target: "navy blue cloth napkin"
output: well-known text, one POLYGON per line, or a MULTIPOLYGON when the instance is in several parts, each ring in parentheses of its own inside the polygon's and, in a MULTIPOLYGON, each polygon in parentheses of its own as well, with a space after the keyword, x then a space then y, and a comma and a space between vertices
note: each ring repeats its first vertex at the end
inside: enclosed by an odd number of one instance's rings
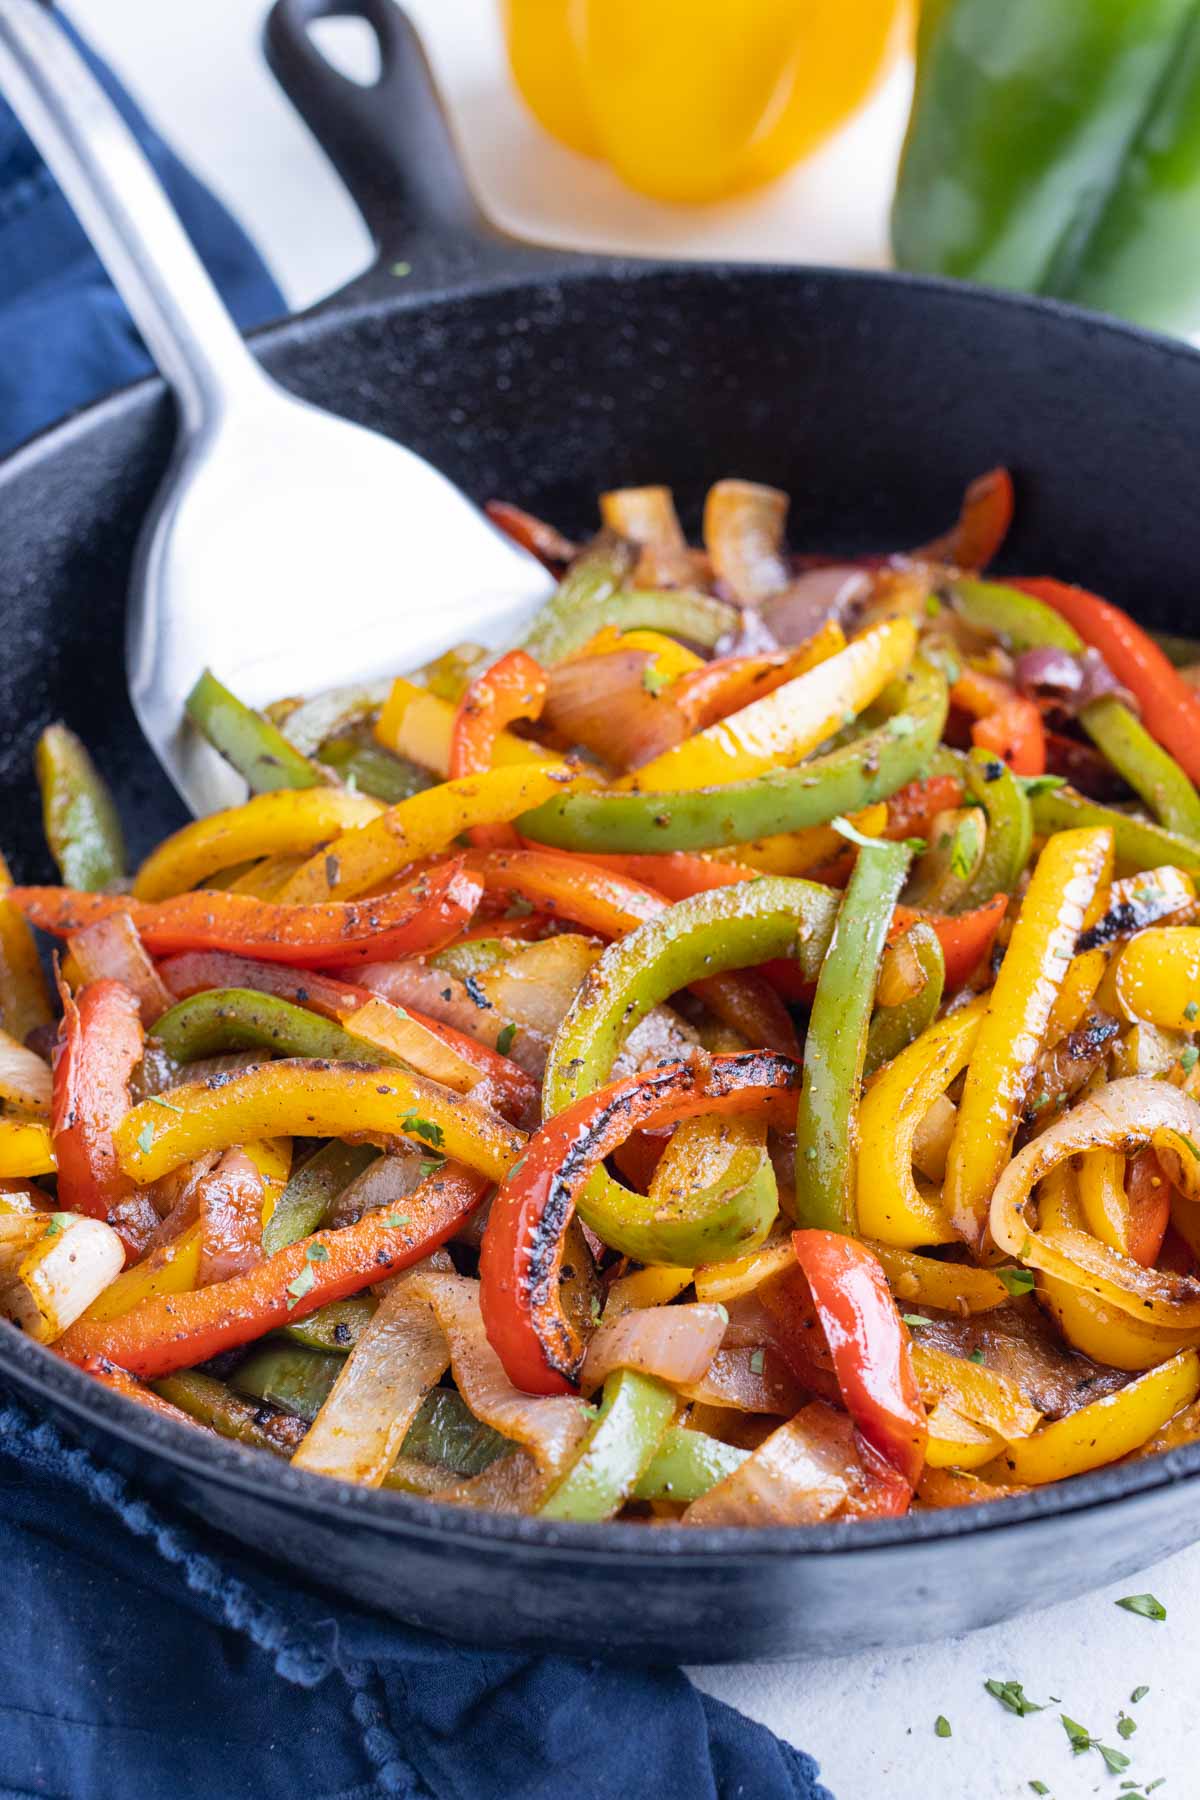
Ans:
MULTIPOLYGON (((461 1648, 319 1596, 194 1525, 165 1515, 54 1429, 0 1400, 0 1800, 164 1800, 372 1800, 387 1794, 431 1800, 689 1800, 831 1800, 811 1760, 668 1670, 647 1671, 461 1648)), ((130 320, 31 145, 0 101, 0 447, 10 447, 63 413, 144 372, 149 365, 130 320)), ((280 312, 281 298, 249 241, 202 185, 172 156, 95 57, 89 58, 149 151, 182 218, 242 326, 280 312)))

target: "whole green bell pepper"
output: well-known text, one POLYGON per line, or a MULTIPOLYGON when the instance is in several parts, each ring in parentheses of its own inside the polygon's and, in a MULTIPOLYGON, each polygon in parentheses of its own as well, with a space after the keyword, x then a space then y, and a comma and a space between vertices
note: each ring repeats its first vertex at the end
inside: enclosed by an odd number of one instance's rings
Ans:
POLYGON ((1200 327, 1200 4, 1195 0, 1005 0, 924 0, 919 34, 916 91, 892 215, 893 245, 898 266, 1069 299, 1158 328, 1188 334, 1200 327))

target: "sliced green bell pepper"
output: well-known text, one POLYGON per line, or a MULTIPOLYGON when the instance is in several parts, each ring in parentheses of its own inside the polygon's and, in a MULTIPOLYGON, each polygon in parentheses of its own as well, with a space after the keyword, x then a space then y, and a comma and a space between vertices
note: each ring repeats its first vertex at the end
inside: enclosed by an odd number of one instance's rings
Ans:
POLYGON ((1116 863, 1130 873, 1170 865, 1200 877, 1200 841, 1171 832, 1149 822, 1098 803, 1065 786, 1036 794, 1032 802, 1034 826, 1039 836, 1046 837, 1057 831, 1083 827, 1105 826, 1113 831, 1116 863))
POLYGON ((633 1497, 643 1501, 663 1500, 687 1503, 699 1498, 737 1469, 751 1454, 748 1450, 725 1443, 705 1433, 680 1426, 669 1426, 663 1436, 651 1462, 633 1491, 633 1497))
POLYGON ((326 785, 326 779, 311 761, 295 748, 275 725, 239 700, 207 669, 197 681, 185 703, 186 712, 205 737, 247 781, 252 793, 326 785))
MULTIPOLYGON (((339 1301, 332 1301, 300 1320, 294 1320, 282 1328, 283 1335, 316 1350, 345 1355, 354 1347, 377 1308, 377 1302, 369 1296, 361 1295, 339 1301)), ((292 1180, 298 1181, 300 1176, 311 1167, 314 1156, 292 1180)), ((296 1242, 296 1237, 309 1235, 308 1230, 301 1230, 287 1240, 296 1242)), ((341 1149, 358 1149, 370 1147, 337 1145, 341 1149)), ((328 1205, 328 1199, 322 1196, 323 1211, 328 1205)))
POLYGON ((849 1234, 855 1229, 852 1174, 856 1118, 879 964, 896 903, 913 857, 908 843, 863 839, 820 973, 805 1041, 804 1073, 797 1118, 795 1215, 801 1227, 818 1227, 849 1234))
POLYGON ((366 736, 355 733, 324 741, 318 753, 319 763, 331 770, 348 787, 393 805, 432 785, 431 775, 416 764, 395 755, 366 736))
POLYGON ((884 690, 879 703, 888 716, 876 729, 790 768, 773 769, 755 779, 681 792, 599 792, 557 797, 519 819, 521 835, 557 848, 610 853, 632 853, 713 848, 822 824, 887 797, 924 773, 940 738, 948 710, 948 693, 943 673, 918 657, 907 674, 884 690))
MULTIPOLYGON (((1200 839, 1200 796, 1180 765, 1161 747, 1129 709, 1113 695, 1105 695, 1082 708, 1078 717, 1086 732, 1114 768, 1152 810, 1168 830, 1200 839)), ((994 633, 1015 653, 1047 645, 1075 655, 1084 652, 1085 644, 1069 623, 1043 601, 1002 584, 963 579, 954 585, 956 607, 969 625, 994 633)))
MULTIPOLYGON (((607 1081, 625 1038, 652 1008, 698 979, 777 958, 795 956, 805 978, 814 979, 833 930, 837 894, 816 884, 785 877, 765 877, 695 895, 668 908, 610 945, 593 968, 563 1020, 549 1053, 543 1088, 543 1117, 549 1118, 607 1081)), ((695 1266, 741 1254, 761 1230, 773 1195, 746 1171, 746 1186, 737 1189, 724 1183, 669 1210, 622 1186, 601 1167, 593 1173, 579 1201, 580 1218, 612 1247, 641 1261, 695 1266)))
POLYGON ((660 1380, 629 1369, 620 1369, 605 1382, 602 1404, 576 1459, 539 1509, 539 1516, 549 1519, 598 1521, 611 1518, 632 1494, 651 1462, 677 1407, 674 1391, 660 1380))
POLYGON ((183 1063, 233 1050, 263 1048, 281 1056, 381 1063, 398 1066, 400 1059, 350 1034, 335 1022, 279 997, 251 989, 223 988, 204 990, 181 1001, 160 1017, 154 1028, 156 1038, 171 1057, 183 1063))
POLYGON ((404 1439, 401 1454, 408 1459, 446 1468, 458 1476, 468 1478, 480 1473, 501 1456, 513 1451, 513 1443, 475 1417, 457 1392, 450 1389, 436 1388, 426 1395, 404 1439))
POLYGON ((63 724, 52 724, 42 732, 35 754, 35 768, 41 791, 45 837, 65 885, 94 892, 120 880, 126 873, 125 846, 119 818, 110 792, 80 739, 63 724))
POLYGON ((311 1423, 324 1403, 345 1363, 344 1355, 326 1354, 280 1340, 268 1340, 255 1348, 231 1376, 230 1385, 235 1391, 270 1403, 311 1423))
MULTIPOLYGON (((372 1145, 343 1143, 333 1139, 303 1163, 290 1178, 263 1232, 263 1249, 268 1256, 317 1230, 333 1203, 346 1187, 374 1161, 379 1154, 372 1145)), ((309 1326, 328 1309, 322 1308, 306 1321, 309 1326)))
POLYGON ((909 998, 893 1006, 876 1008, 869 1026, 863 1075, 866 1080, 918 1038, 934 1020, 942 1001, 945 984, 945 959, 936 931, 924 921, 918 921, 907 934, 924 978, 923 985, 909 998))
POLYGON ((930 773, 951 773, 962 779, 968 798, 984 810, 987 826, 982 857, 972 872, 959 878, 950 866, 944 869, 936 885, 918 892, 912 882, 905 896, 906 903, 946 913, 968 912, 987 903, 998 892, 1010 892, 1027 864, 1032 845, 1033 827, 1029 801, 1020 783, 1001 759, 978 747, 965 755, 946 749, 939 750, 931 761, 930 773))
POLYGON ((160 1379, 152 1384, 154 1391, 194 1419, 227 1438, 275 1455, 290 1458, 304 1436, 306 1426, 300 1418, 286 1414, 270 1414, 260 1404, 235 1394, 222 1382, 197 1370, 188 1370, 160 1379))
POLYGON ((1190 336, 1200 325, 1200 9, 1195 0, 1007 0, 1001 11, 993 0, 924 0, 918 44, 917 87, 892 215, 893 245, 898 266, 1065 298, 1166 331, 1190 336))

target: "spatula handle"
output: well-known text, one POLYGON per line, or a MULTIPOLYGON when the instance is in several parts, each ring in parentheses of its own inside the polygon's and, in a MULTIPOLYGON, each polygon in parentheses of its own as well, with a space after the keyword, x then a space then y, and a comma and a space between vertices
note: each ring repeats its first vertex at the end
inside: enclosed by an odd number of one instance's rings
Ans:
POLYGON ((0 88, 51 170, 139 328, 151 356, 178 396, 185 430, 196 432, 215 422, 237 396, 264 380, 171 206, 150 163, 121 114, 51 14, 34 0, 0 0, 0 88))

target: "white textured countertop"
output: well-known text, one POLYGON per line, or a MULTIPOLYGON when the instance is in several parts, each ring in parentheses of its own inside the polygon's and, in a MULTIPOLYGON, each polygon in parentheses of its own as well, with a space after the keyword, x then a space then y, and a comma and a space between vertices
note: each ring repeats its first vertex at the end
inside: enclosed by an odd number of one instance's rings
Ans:
MULTIPOLYGON (((696 1679, 817 1757, 839 1800, 1014 1800, 1037 1778, 1057 1800, 1101 1794, 1122 1800, 1121 1780, 1168 1777, 1160 1800, 1194 1800, 1200 1793, 1200 1709, 1195 1702, 1200 1582, 1200 1550, 1185 1553, 1117 1589, 963 1639, 827 1663, 708 1668, 696 1679), (1133 1758, 1125 1775, 1109 1775, 1096 1752, 1073 1758, 1055 1708, 1021 1719, 1003 1710, 982 1688, 989 1677, 1020 1680, 1034 1701, 1058 1695, 1067 1714, 1133 1758), (1169 1608, 1165 1625, 1116 1609, 1118 1594, 1151 1589, 1169 1608), (1114 1730, 1122 1706, 1139 1727, 1126 1743, 1114 1730), (939 1713, 952 1723, 949 1741, 934 1736, 939 1713), (1141 1684, 1151 1692, 1135 1707, 1128 1697, 1141 1684)), ((702 212, 675 211, 628 195, 603 171, 550 143, 527 121, 504 82, 492 0, 409 0, 447 95, 473 180, 484 204, 506 227, 544 240, 600 249, 871 264, 883 262, 890 165, 903 123, 907 84, 901 71, 864 117, 819 159, 762 195, 702 212)), ((266 72, 256 44, 265 0, 73 0, 73 14, 200 173, 209 180, 257 238, 292 304, 305 305, 340 284, 368 261, 368 238, 334 176, 266 72)), ((354 24, 344 21, 322 26, 326 41, 363 74, 371 67, 354 24)), ((1015 1588, 1025 1579, 1018 1559, 1011 1573, 1015 1588)))

